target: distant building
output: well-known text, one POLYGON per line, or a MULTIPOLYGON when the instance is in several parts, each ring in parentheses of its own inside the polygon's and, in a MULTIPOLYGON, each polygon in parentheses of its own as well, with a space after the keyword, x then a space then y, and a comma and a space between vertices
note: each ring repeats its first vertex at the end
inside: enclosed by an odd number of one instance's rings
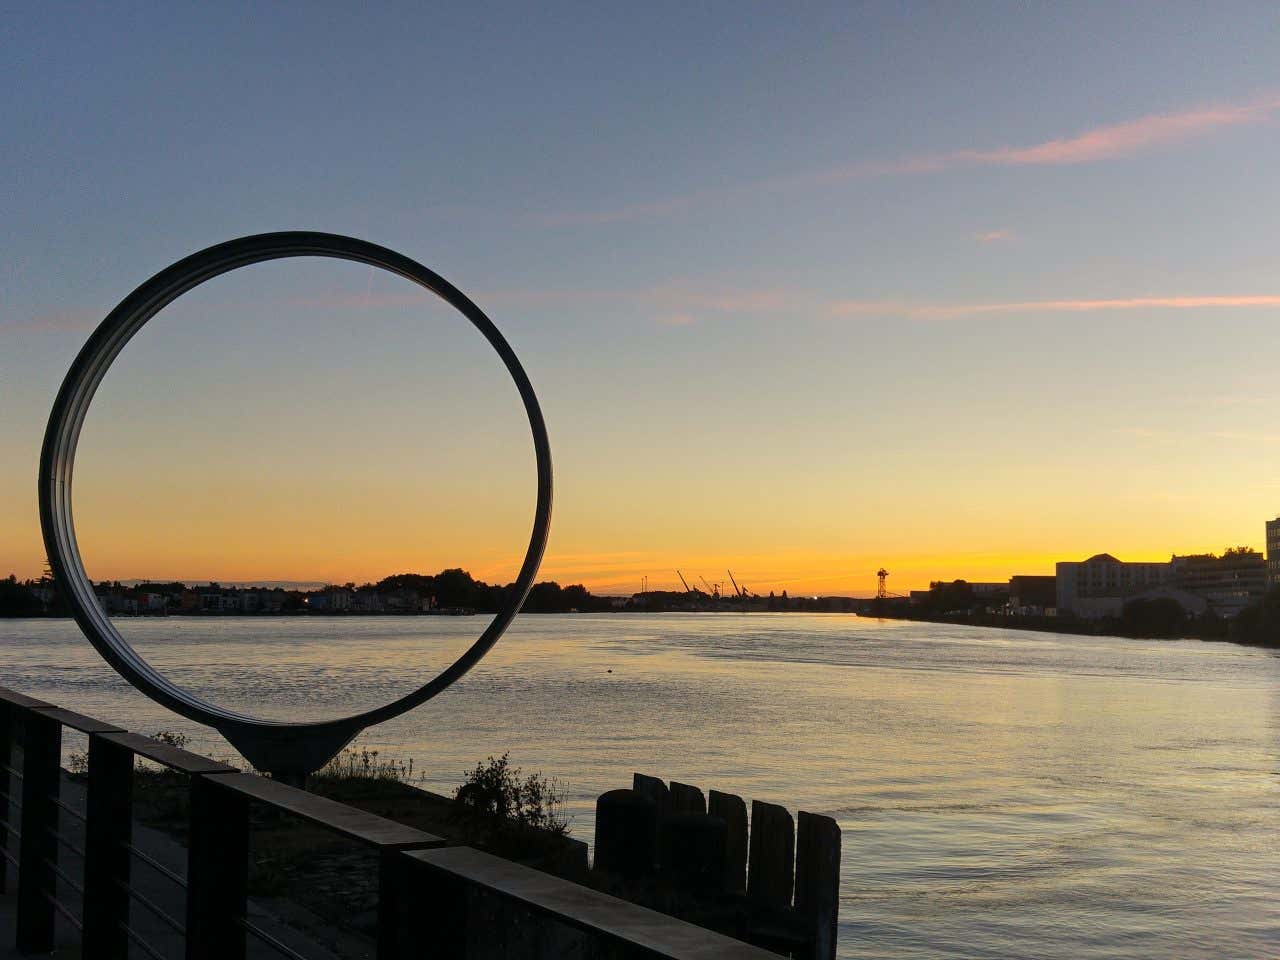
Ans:
POLYGON ((282 611, 285 598, 284 591, 279 589, 241 589, 239 593, 239 611, 247 614, 270 613, 278 613, 282 611))
POLYGON ((330 588, 308 596, 306 602, 309 609, 320 612, 348 612, 352 609, 353 592, 344 588, 330 588))
POLYGON ((1266 521, 1266 560, 1269 583, 1273 585, 1280 584, 1280 516, 1273 520, 1266 521))
POLYGON ((1210 608, 1221 617, 1233 617, 1251 603, 1261 598, 1266 591, 1268 580, 1268 564, 1263 555, 1251 549, 1227 550, 1221 558, 1211 554, 1174 557, 1171 562, 1174 574, 1173 582, 1178 588, 1204 598, 1210 608))
POLYGON ((52 580, 43 579, 33 583, 30 588, 32 595, 40 602, 43 611, 47 613, 54 602, 57 596, 55 587, 52 580))
POLYGON ((200 591, 201 610, 210 613, 240 613, 240 603, 239 598, 236 594, 224 591, 215 585, 211 586, 200 591))
POLYGON ((1124 599, 1170 581, 1173 576, 1173 565, 1169 562, 1123 562, 1111 555, 1102 553, 1080 562, 1060 562, 1056 564, 1056 607, 1059 614, 1068 613, 1090 619, 1110 615, 1122 608, 1124 599))
POLYGON ((982 599, 990 599, 1007 597, 1009 593, 1009 582, 973 582, 969 581, 968 585, 975 597, 982 599))
POLYGON ((1013 614, 1021 616, 1039 616, 1052 615, 1056 611, 1057 595, 1056 584, 1057 578, 1052 575, 1014 575, 1008 583, 1009 608, 1013 614))
POLYGON ((97 592, 96 595, 99 606, 108 615, 118 614, 135 615, 139 612, 137 600, 117 586, 97 592))

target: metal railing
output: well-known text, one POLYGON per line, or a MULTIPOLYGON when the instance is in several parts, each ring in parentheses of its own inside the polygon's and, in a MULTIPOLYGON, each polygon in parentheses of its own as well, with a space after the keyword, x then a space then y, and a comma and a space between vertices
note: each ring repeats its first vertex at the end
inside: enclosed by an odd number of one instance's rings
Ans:
POLYGON ((309 960, 306 954, 252 921, 249 912, 250 806, 259 803, 277 816, 300 820, 352 841, 378 856, 376 956, 381 960, 415 957, 483 958, 509 955, 503 937, 521 939, 525 956, 562 956, 567 935, 583 948, 626 957, 761 960, 775 955, 676 919, 468 847, 450 846, 442 838, 125 730, 0 687, 0 854, 0 890, 8 890, 12 868, 17 868, 16 949, 26 955, 53 951, 58 914, 78 931, 84 957, 127 958, 132 947, 155 960, 177 960, 143 935, 136 920, 144 911, 181 942, 185 960, 244 960, 251 939, 289 960, 309 960), (189 807, 185 878, 134 844, 134 768, 139 757, 186 775, 189 807), (84 811, 60 797, 63 727, 89 737, 84 811), (132 876, 135 866, 145 867, 179 891, 185 909, 179 918, 143 892, 132 876), (83 848, 58 828, 62 815, 83 825, 83 848), (71 859, 84 864, 79 877, 71 869, 71 859))

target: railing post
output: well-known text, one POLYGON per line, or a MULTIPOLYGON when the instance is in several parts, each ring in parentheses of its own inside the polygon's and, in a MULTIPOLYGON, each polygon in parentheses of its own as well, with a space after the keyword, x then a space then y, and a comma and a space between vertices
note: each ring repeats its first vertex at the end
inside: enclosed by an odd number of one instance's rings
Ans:
MULTIPOLYGON (((435 960, 468 960, 469 898, 465 883, 458 878, 436 869, 424 869, 418 864, 410 864, 417 869, 398 871, 402 882, 412 885, 401 889, 401 909, 415 907, 419 942, 425 941, 426 950, 420 948, 417 955, 435 960)), ((400 854, 400 858, 406 858, 408 854, 400 854)))
POLYGON ((131 860, 128 848, 132 835, 133 753, 92 733, 89 738, 87 808, 84 878, 83 956, 92 960, 99 958, 124 958, 128 956, 129 942, 122 924, 128 921, 130 902, 129 891, 131 860))
POLYGON ((413 880, 410 874, 412 865, 400 850, 383 850, 380 856, 376 960, 408 960, 415 952, 410 947, 423 933, 410 896, 413 880))
POLYGON ((190 817, 188 848, 188 894, 186 924, 186 960, 244 960, 246 952, 246 931, 244 927, 246 912, 249 831, 247 798, 219 785, 209 777, 197 774, 191 777, 190 817))
MULTIPOLYGON (((16 829, 11 812, 10 798, 16 783, 7 770, 14 765, 12 706, 0 700, 0 756, 3 760, 3 769, 0 769, 0 784, 3 784, 2 796, 0 796, 0 850, 9 855, 14 855, 8 839, 16 829)), ((9 866, 8 856, 0 854, 0 894, 8 892, 9 866)))
POLYGON ((60 785, 61 724, 33 710, 27 710, 24 717, 23 757, 22 824, 21 830, 16 944, 18 952, 28 954, 53 952, 54 946, 54 911, 53 899, 56 894, 54 866, 57 862, 58 846, 55 836, 58 826, 58 810, 56 802, 60 785))

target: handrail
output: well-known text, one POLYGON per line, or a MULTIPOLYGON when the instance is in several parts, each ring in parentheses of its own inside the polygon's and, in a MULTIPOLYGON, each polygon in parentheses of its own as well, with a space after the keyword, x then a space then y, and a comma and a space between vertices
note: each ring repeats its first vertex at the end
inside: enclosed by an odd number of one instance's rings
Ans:
POLYGON ((249 805, 255 802, 353 841, 378 854, 378 960, 416 956, 422 951, 421 930, 431 930, 437 955, 481 960, 467 952, 468 890, 483 890, 517 909, 630 951, 628 955, 681 960, 763 960, 776 955, 665 915, 467 847, 449 845, 440 837, 274 780, 241 772, 230 766, 2 687, 0 691, 0 812, 0 832, 21 837, 17 857, 0 844, 0 882, 8 860, 18 866, 19 910, 18 949, 24 954, 52 952, 55 910, 81 930, 85 954, 125 955, 131 942, 154 959, 161 956, 129 922, 131 902, 155 913, 170 930, 184 932, 186 960, 244 960, 250 935, 295 960, 306 958, 248 920, 249 805), (185 879, 138 849, 132 839, 134 766, 138 756, 187 775, 191 810, 185 879), (83 814, 59 797, 61 733, 64 726, 89 735, 87 807, 83 814), (186 890, 185 923, 139 892, 129 882, 135 857, 186 890), (60 845, 82 852, 56 831, 60 809, 85 819, 83 885, 58 863, 60 845), (82 894, 84 913, 80 918, 54 899, 58 880, 82 894), (21 768, 12 765, 18 729, 23 729, 21 768), (22 804, 12 794, 12 781, 22 782, 22 804))
POLYGON ((187 775, 237 772, 234 767, 141 735, 129 732, 99 734, 100 740, 123 748, 131 753, 187 775))
POLYGON ((354 841, 381 849, 405 849, 446 845, 446 840, 411 827, 277 781, 254 775, 237 772, 212 774, 207 777, 208 781, 251 800, 259 801, 354 841))
POLYGON ((678 919, 466 846, 405 853, 428 876, 432 894, 445 893, 436 901, 429 926, 440 932, 453 928, 454 936, 444 933, 450 946, 447 956, 466 956, 464 923, 467 910, 466 886, 496 895, 527 910, 635 952, 637 956, 702 960, 764 960, 777 955, 678 919))

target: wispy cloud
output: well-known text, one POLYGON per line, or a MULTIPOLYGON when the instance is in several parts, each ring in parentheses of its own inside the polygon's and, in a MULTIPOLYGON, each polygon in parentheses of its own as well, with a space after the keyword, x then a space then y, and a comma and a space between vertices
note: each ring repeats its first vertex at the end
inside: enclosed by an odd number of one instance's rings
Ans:
POLYGON ((1078 165, 1126 157, 1157 148, 1204 137, 1227 129, 1264 122, 1280 109, 1280 93, 1269 93, 1241 102, 1191 107, 1175 112, 1153 114, 1027 145, 1004 145, 983 149, 971 148, 856 163, 708 189, 600 210, 535 214, 535 219, 547 226, 590 225, 655 219, 687 211, 700 203, 735 196, 826 186, 873 177, 936 174, 962 168, 1078 165))
MULTIPOLYGON (((647 312, 655 324, 684 328, 698 323, 738 317, 898 318, 926 322, 1015 314, 1094 313, 1145 310, 1204 310, 1280 308, 1280 294, 1162 295, 1115 298, 1082 298, 973 302, 894 299, 833 299, 795 288, 775 287, 752 288, 730 284, 701 284, 692 280, 623 288, 576 287, 479 289, 473 292, 473 300, 485 310, 580 309, 606 314, 620 310, 647 312)), ((435 299, 428 291, 358 292, 336 291, 221 306, 241 310, 279 304, 293 309, 334 308, 352 310, 416 308, 435 299)), ((88 329, 98 318, 94 313, 75 311, 0 325, 0 332, 88 329)), ((1218 404, 1244 404, 1260 402, 1257 397, 1214 397, 1218 404)))
POLYGON ((972 238, 979 243, 988 244, 1010 239, 1015 236, 1015 231, 1011 228, 1007 227, 988 231, 975 233, 972 238))
POLYGON ((14 320, 0 322, 0 335, 16 335, 49 332, 74 332, 91 330, 105 316, 86 308, 48 312, 14 320))
POLYGON ((973 316, 1018 313, 1080 313, 1153 309, 1185 310, 1190 309, 1253 308, 1280 307, 1280 295, 1264 294, 1260 295, 1158 296, 1103 299, 1070 299, 976 303, 925 303, 921 302, 848 300, 833 302, 828 311, 832 316, 897 315, 911 319, 934 320, 960 319, 973 316))
POLYGON ((1181 112, 1151 115, 1131 121, 1099 127, 1076 136, 1052 140, 1030 146, 962 151, 946 155, 951 162, 1006 166, 1027 165, 1064 165, 1086 163, 1126 156, 1154 147, 1201 137, 1222 129, 1260 122, 1280 108, 1280 94, 1270 94, 1241 103, 1192 108, 1181 112))

